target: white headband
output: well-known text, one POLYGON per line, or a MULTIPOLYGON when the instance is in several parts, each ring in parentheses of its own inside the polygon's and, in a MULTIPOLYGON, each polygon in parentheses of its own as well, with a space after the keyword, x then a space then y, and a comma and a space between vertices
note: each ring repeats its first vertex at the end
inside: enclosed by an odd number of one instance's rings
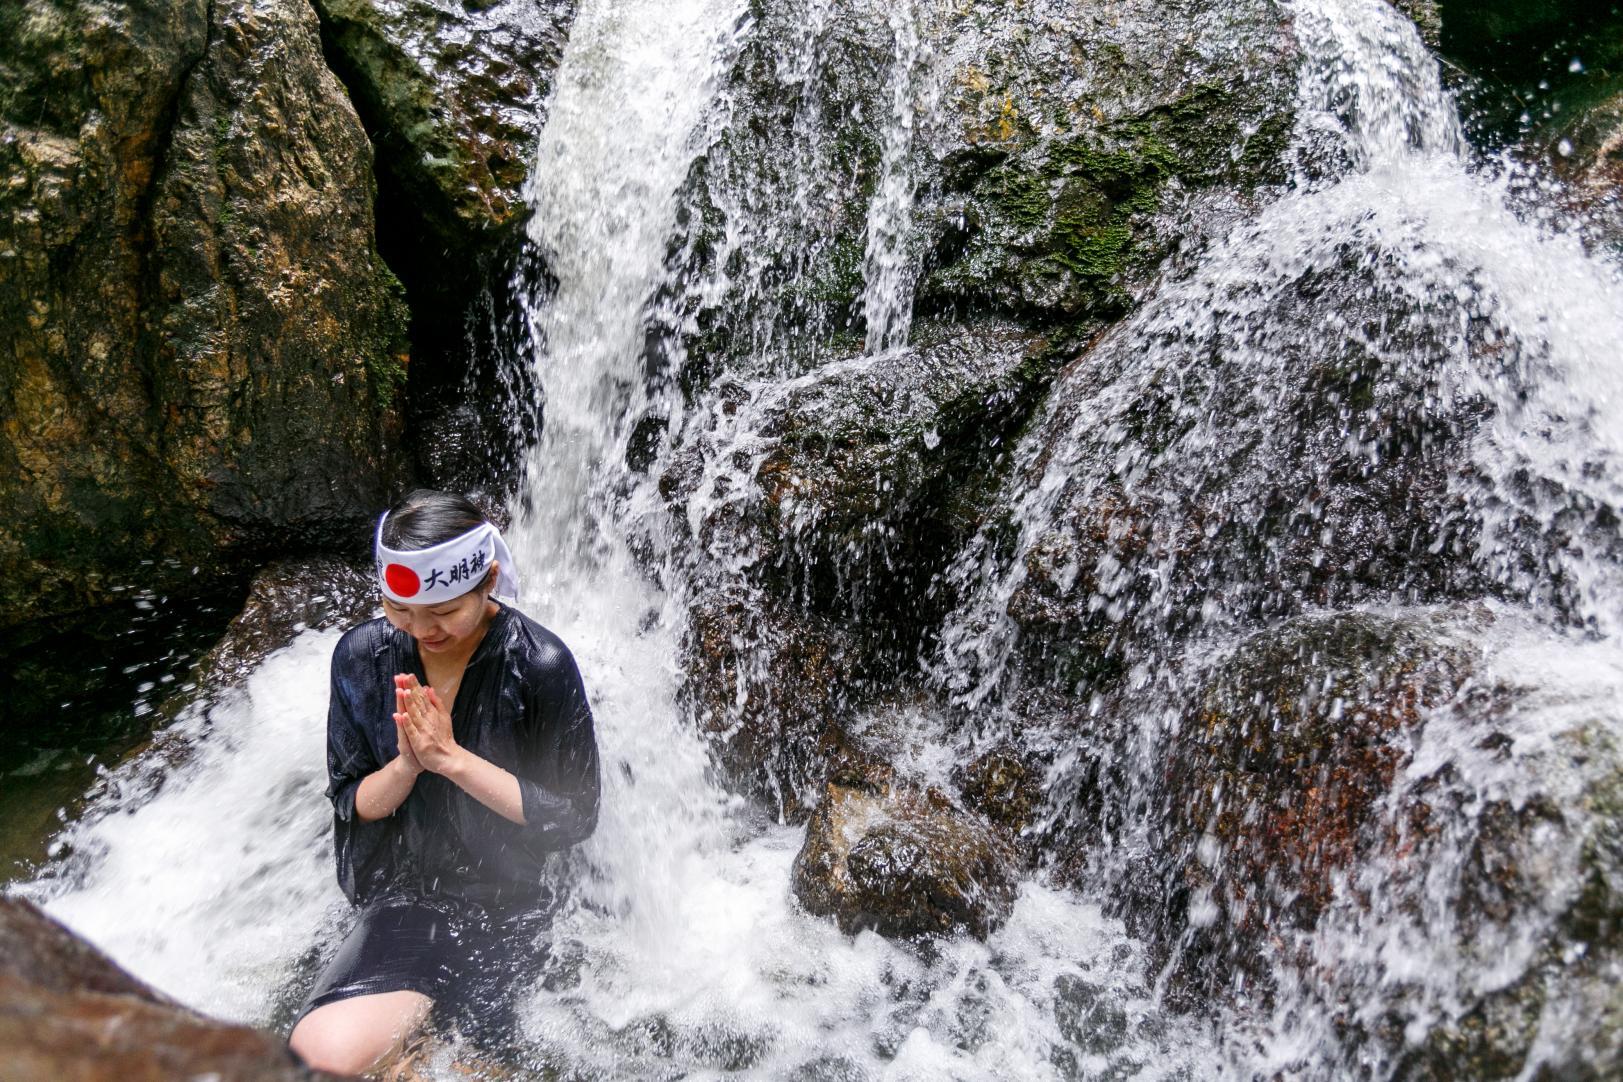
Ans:
POLYGON ((512 556, 496 527, 487 521, 459 536, 429 548, 414 550, 397 550, 386 547, 382 541, 383 525, 388 516, 387 511, 378 521, 375 537, 376 570, 380 587, 385 596, 399 603, 412 604, 437 604, 459 597, 482 583, 493 559, 500 564, 499 576, 493 594, 516 602, 518 591, 512 556))

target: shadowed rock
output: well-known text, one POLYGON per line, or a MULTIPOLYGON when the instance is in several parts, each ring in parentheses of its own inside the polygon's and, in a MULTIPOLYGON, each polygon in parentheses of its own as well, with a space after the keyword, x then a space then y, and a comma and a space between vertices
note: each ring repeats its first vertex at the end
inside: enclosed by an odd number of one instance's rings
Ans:
POLYGON ((279 561, 262 570, 252 581, 243 610, 234 618, 219 642, 200 660, 197 683, 215 693, 242 681, 268 654, 288 644, 302 630, 354 625, 371 616, 378 605, 378 587, 370 568, 332 557, 314 557, 305 559, 279 561))

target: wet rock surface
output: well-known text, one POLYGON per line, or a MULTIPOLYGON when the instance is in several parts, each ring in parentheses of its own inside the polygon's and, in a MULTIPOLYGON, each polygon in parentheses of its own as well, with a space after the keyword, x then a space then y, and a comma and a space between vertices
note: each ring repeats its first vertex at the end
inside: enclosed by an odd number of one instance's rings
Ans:
POLYGON ((1021 631, 1016 649, 1031 672, 1060 687, 1099 688, 1120 677, 1129 657, 1149 643, 1188 635, 1214 620, 1239 622, 1288 616, 1306 605, 1341 606, 1397 594, 1417 601, 1477 597, 1492 589, 1471 562, 1474 524, 1464 507, 1471 482, 1462 465, 1463 449, 1488 410, 1472 389, 1440 374, 1464 355, 1493 368, 1510 367, 1520 345, 1491 319, 1459 320, 1412 309, 1404 286, 1382 280, 1383 248, 1353 243, 1320 252, 1272 282, 1273 268, 1249 268, 1238 294, 1256 292, 1233 321, 1216 308, 1208 326, 1193 330, 1155 310, 1109 332, 1072 367, 1041 420, 1043 446, 1025 465, 1020 485, 1038 495, 1025 512, 1039 524, 1024 540, 1005 612, 1021 631), (1324 327, 1340 328, 1327 342, 1324 327))
POLYGON ((215 1021, 178 1006, 134 979, 100 952, 21 899, 0 897, 0 1036, 7 1078, 67 1080, 86 1082, 211 1078, 226 1082, 292 1082, 330 1078, 299 1067, 280 1038, 250 1028, 215 1021))
POLYGON ((940 795, 908 789, 867 789, 831 783, 808 824, 806 840, 795 861, 792 879, 794 894, 809 913, 833 917, 847 935, 870 929, 887 936, 944 935, 965 932, 983 939, 1006 918, 1014 900, 1016 864, 1011 850, 994 832, 953 807, 940 795))
POLYGON ((284 646, 303 630, 351 626, 371 617, 380 605, 377 582, 370 567, 331 557, 314 557, 305 559, 278 561, 259 572, 250 584, 247 599, 220 639, 198 662, 198 684, 216 693, 241 682, 268 654, 284 646))
POLYGON ((216 572, 261 551, 289 544, 331 545, 383 498, 393 443, 392 396, 403 380, 405 317, 397 287, 373 247, 371 149, 343 91, 322 61, 314 16, 302 1, 166 5, 161 13, 117 2, 68 5, 41 0, 0 14, 7 94, 0 150, 0 353, 0 397, 6 404, 0 442, 0 499, 9 510, 0 537, 6 619, 71 609, 105 600, 115 585, 165 589, 187 582, 195 566, 216 572))
POLYGON ((494 244, 527 214, 522 189, 532 164, 535 140, 547 116, 544 104, 576 10, 574 0, 503 0, 493 3, 464 3, 459 0, 314 0, 333 60, 370 129, 380 165, 406 202, 429 234, 410 243, 443 271, 446 254, 463 260, 494 244))
POLYGON ((852 645, 825 621, 796 614, 765 602, 757 593, 715 594, 695 616, 686 646, 691 665, 687 687, 696 719, 722 772, 734 787, 747 793, 788 822, 804 822, 844 745, 843 724, 853 708, 853 675, 847 655, 852 645))
POLYGON ((1285 178, 1283 157, 1293 121, 1295 47, 1288 17, 1273 2, 1218 3, 1186 2, 1087 5, 999 3, 964 9, 950 20, 942 50, 949 64, 939 127, 928 136, 941 178, 921 212, 933 226, 918 300, 928 308, 1003 310, 1042 320, 1117 316, 1135 303, 1178 238, 1166 228, 1194 192, 1221 186, 1242 193, 1285 178))
POLYGON ((1255 941, 1289 928, 1312 929, 1335 894, 1339 878, 1368 862, 1381 839, 1370 829, 1430 710, 1452 699, 1469 679, 1475 654, 1470 639, 1491 624, 1489 616, 1468 613, 1401 616, 1353 613, 1303 617, 1249 637, 1212 669, 1196 690, 1165 756, 1162 807, 1155 831, 1163 850, 1144 867, 1147 894, 1134 902, 1134 918, 1162 944, 1185 938, 1185 961, 1223 974, 1257 960, 1255 941), (1218 965, 1203 957, 1213 952, 1223 955, 1218 965))

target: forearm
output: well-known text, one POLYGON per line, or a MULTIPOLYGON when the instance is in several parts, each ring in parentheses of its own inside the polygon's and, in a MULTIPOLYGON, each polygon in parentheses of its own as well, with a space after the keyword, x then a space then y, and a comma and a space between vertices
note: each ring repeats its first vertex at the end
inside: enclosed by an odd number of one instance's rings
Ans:
POLYGON ((521 825, 525 824, 522 793, 518 780, 512 773, 465 749, 458 749, 452 760, 441 773, 478 802, 511 822, 521 825))
POLYGON ((398 756, 388 764, 364 778, 356 790, 355 806, 358 818, 368 821, 383 819, 393 814, 410 794, 420 770, 412 765, 404 756, 398 756))

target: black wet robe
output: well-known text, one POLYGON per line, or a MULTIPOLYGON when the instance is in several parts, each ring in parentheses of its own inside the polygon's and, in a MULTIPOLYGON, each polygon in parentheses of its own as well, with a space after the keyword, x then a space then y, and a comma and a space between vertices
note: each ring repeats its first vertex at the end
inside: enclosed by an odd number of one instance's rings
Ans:
POLYGON ((313 989, 305 1010, 351 996, 410 989, 436 999, 467 998, 470 986, 504 976, 536 951, 555 900, 547 871, 556 854, 588 837, 596 825, 600 776, 592 716, 574 659, 557 636, 516 610, 502 605, 468 663, 452 707, 452 727, 457 744, 514 774, 521 787, 525 824, 513 824, 438 775, 425 771, 395 814, 369 823, 355 813, 356 792, 362 780, 397 757, 394 674, 411 673, 427 684, 415 641, 380 617, 346 632, 334 651, 328 725, 329 796, 335 811, 335 852, 339 885, 361 912, 358 924, 313 989))

